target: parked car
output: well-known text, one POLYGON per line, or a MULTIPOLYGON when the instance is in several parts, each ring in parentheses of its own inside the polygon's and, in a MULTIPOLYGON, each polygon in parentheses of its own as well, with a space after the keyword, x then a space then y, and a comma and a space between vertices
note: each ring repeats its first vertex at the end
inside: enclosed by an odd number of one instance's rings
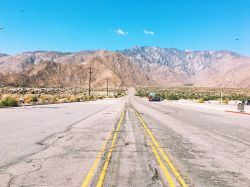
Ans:
POLYGON ((153 97, 154 96, 148 96, 148 100, 151 101, 152 101, 153 97))
POLYGON ((155 96, 150 99, 148 100, 150 101, 154 101, 159 102, 163 100, 160 96, 155 96))
POLYGON ((247 100, 242 100, 242 102, 241 103, 245 105, 250 105, 250 100, 249 99, 247 100))

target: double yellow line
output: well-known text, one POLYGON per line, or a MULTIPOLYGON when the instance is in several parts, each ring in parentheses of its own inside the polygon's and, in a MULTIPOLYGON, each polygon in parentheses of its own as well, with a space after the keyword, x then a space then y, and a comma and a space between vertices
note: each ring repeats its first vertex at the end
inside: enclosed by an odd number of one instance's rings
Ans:
POLYGON ((146 124, 143 119, 140 115, 135 109, 133 106, 132 108, 140 122, 144 129, 146 133, 150 138, 150 146, 156 158, 158 163, 164 174, 168 182, 170 187, 174 187, 176 186, 172 177, 168 169, 165 165, 163 161, 164 160, 168 166, 175 177, 179 182, 182 187, 188 187, 186 183, 180 174, 171 161, 167 156, 163 149, 161 147, 156 139, 146 124), (160 155, 158 153, 159 151, 160 155), (163 160, 161 158, 162 156, 163 160))
MULTIPOLYGON (((149 136, 150 140, 150 146, 154 155, 155 155, 157 161, 170 187, 176 187, 175 183, 173 179, 173 174, 182 187, 188 187, 186 183, 180 174, 159 144, 158 142, 146 124, 143 119, 133 106, 132 107, 132 108, 144 129, 146 134, 149 136), (168 168, 170 168, 170 172, 169 170, 168 168)), ((107 148, 108 143, 112 138, 112 141, 106 157, 100 174, 96 185, 98 187, 102 187, 104 182, 109 163, 110 162, 114 147, 117 139, 118 133, 120 130, 126 111, 126 108, 122 113, 117 126, 115 130, 111 132, 106 141, 99 152, 93 164, 85 178, 81 186, 82 187, 87 187, 90 185, 91 181, 93 178, 101 159, 105 152, 107 148)))
POLYGON ((114 146, 116 142, 118 132, 120 131, 121 125, 123 121, 125 113, 126 113, 126 109, 124 109, 119 120, 116 130, 111 132, 106 141, 99 152, 93 164, 85 178, 81 186, 82 187, 87 187, 89 186, 92 179, 102 157, 107 147, 107 145, 109 141, 111 138, 112 136, 112 141, 109 150, 100 175, 96 186, 98 187, 102 187, 104 182, 105 177, 108 167, 112 154, 114 146), (112 135, 113 133, 113 137, 112 135))

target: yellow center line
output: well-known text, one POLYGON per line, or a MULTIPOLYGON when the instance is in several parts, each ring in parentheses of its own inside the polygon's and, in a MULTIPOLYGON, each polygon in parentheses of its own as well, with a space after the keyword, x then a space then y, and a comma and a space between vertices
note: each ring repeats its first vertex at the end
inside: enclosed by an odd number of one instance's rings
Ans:
POLYGON ((82 187, 88 187, 92 178, 97 167, 100 161, 105 150, 107 146, 107 144, 110 138, 111 138, 112 133, 112 131, 103 145, 96 158, 93 164, 85 178, 81 186, 82 187))
POLYGON ((154 144, 159 151, 165 161, 168 165, 171 170, 181 185, 183 187, 188 187, 186 183, 183 178, 182 178, 180 174, 171 161, 166 155, 166 154, 159 144, 158 142, 152 133, 148 128, 146 124, 142 118, 139 114, 135 109, 136 108, 132 107, 136 115, 144 128, 154 144))
POLYGON ((156 148, 155 147, 150 140, 150 146, 158 162, 158 163, 164 174, 170 187, 176 187, 176 186, 170 174, 167 169, 162 160, 157 152, 156 148))
POLYGON ((108 167, 112 154, 113 150, 117 137, 117 135, 120 129, 120 127, 124 117, 125 112, 124 110, 122 114, 116 130, 114 134, 110 148, 106 159, 100 175, 96 187, 102 187, 104 182, 105 177, 108 167))
MULTIPOLYGON (((108 141, 109 141, 114 131, 112 131, 109 135, 107 139, 103 145, 96 158, 93 164, 85 178, 81 186, 82 187, 88 187, 92 179, 96 169, 102 157, 102 156, 106 149, 108 141)), ((120 118, 119 123, 113 137, 112 144, 114 140, 115 139, 117 135, 116 136, 118 129, 119 131, 120 126, 124 116, 125 111, 124 110, 120 118)), ((111 147, 112 149, 112 145, 111 143, 111 147)), ((106 165, 106 160, 105 163, 106 165)))

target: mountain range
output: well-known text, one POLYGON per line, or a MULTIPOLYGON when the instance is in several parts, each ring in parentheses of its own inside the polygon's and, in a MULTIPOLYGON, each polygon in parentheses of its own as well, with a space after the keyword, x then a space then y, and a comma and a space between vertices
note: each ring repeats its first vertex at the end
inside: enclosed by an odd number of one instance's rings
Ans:
POLYGON ((92 67, 92 83, 94 87, 101 87, 106 85, 108 79, 111 87, 126 86, 179 86, 187 85, 217 87, 250 87, 250 58, 230 51, 202 51, 180 50, 172 48, 148 47, 134 47, 130 49, 115 51, 100 50, 92 51, 81 51, 73 53, 66 53, 51 51, 44 51, 26 52, 15 55, 0 54, 0 85, 18 86, 23 83, 29 86, 56 86, 79 87, 88 85, 89 73, 89 68, 92 67))

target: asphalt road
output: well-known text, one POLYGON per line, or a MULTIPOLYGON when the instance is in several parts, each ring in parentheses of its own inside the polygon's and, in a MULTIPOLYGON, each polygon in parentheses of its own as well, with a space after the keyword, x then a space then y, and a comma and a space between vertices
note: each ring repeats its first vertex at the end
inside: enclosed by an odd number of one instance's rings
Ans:
POLYGON ((200 108, 200 109, 178 105, 174 106, 164 102, 158 103, 151 103, 145 100, 139 98, 135 98, 132 103, 136 106, 137 110, 142 112, 142 115, 160 143, 165 149, 175 164, 181 171, 183 176, 186 176, 189 181, 195 186, 250 186, 250 115, 233 114, 222 111, 200 108))
POLYGON ((48 187, 103 186, 209 186, 250 186, 250 116, 228 113, 221 111, 203 108, 200 109, 170 104, 166 102, 152 103, 134 96, 131 91, 128 96, 124 98, 90 102, 27 107, 12 109, 0 109, 0 186, 13 187, 44 186, 48 187))

